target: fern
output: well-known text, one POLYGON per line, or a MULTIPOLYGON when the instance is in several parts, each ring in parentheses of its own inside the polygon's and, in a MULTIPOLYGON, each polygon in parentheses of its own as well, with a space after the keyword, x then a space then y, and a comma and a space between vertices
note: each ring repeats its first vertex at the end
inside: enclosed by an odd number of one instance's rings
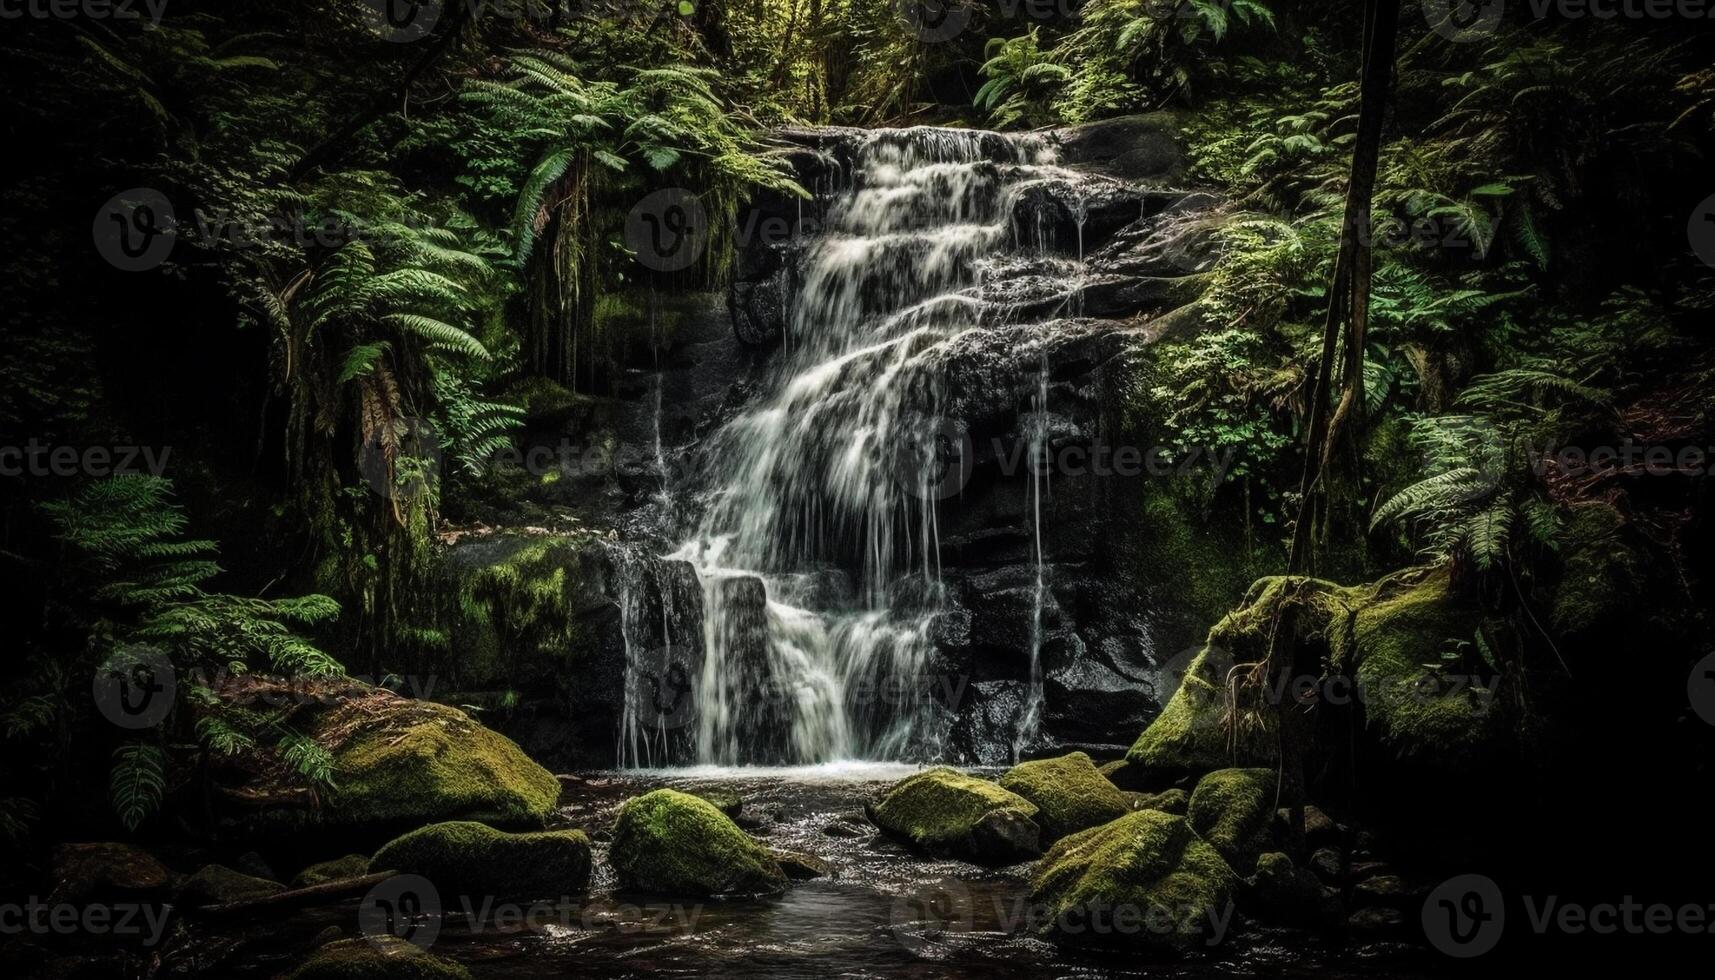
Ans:
POLYGON ((166 791, 165 756, 160 747, 132 742, 115 750, 109 784, 110 800, 118 817, 127 830, 134 831, 151 815, 160 809, 166 791))

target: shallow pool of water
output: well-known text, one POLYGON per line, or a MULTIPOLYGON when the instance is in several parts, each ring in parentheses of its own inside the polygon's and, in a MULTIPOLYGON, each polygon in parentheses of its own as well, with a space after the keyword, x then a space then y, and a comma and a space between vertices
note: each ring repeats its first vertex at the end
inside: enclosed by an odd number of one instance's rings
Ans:
MULTIPOLYGON (((1197 977, 1235 974, 1333 977, 1432 976, 1441 965, 1415 948, 1386 944, 1340 946, 1302 933, 1241 927, 1223 947, 1169 962, 1054 945, 1032 937, 1027 864, 995 870, 915 855, 882 837, 839 828, 842 815, 853 814, 884 785, 915 769, 905 765, 846 762, 793 768, 716 768, 586 773, 566 789, 563 821, 596 834, 611 825, 614 810, 627 798, 662 785, 693 792, 735 793, 743 799, 741 820, 770 847, 806 852, 828 863, 832 876, 798 883, 785 895, 775 899, 671 902, 617 892, 602 841, 597 840, 597 871, 589 897, 519 906, 444 897, 431 950, 464 963, 479 980, 562 977, 733 976, 760 978, 999 977, 1197 977)), ((308 940, 331 924, 355 935, 359 903, 355 897, 334 907, 302 911, 270 925, 268 939, 250 950, 238 975, 263 976, 283 971, 301 959, 308 940)))

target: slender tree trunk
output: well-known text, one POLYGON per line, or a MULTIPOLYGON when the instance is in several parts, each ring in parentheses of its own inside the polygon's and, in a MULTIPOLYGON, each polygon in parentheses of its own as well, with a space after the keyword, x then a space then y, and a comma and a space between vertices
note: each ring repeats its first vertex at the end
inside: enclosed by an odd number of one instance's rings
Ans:
POLYGON ((1371 270, 1370 235, 1373 191, 1379 163, 1383 120, 1391 86, 1398 16, 1398 0, 1367 0, 1365 8, 1365 35, 1359 118, 1344 214, 1340 246, 1331 282, 1320 357, 1312 382, 1312 393, 1298 520, 1294 528, 1288 567, 1295 574, 1313 569, 1312 534, 1323 508, 1325 466, 1333 454, 1333 444, 1348 420, 1360 410, 1362 399, 1363 341, 1367 318, 1371 270), (1337 350, 1343 331, 1345 335, 1344 389, 1339 410, 1331 416, 1329 404, 1337 350))
MULTIPOLYGON (((1319 359, 1313 379, 1298 515, 1292 534, 1288 574, 1303 574, 1315 569, 1315 533, 1328 511, 1327 469, 1342 431, 1349 429, 1362 404, 1363 347, 1371 274, 1371 212, 1385 113, 1392 80, 1398 19, 1398 0, 1366 0, 1359 114, 1340 243, 1333 273, 1319 359), (1343 391, 1338 410, 1329 412, 1336 353, 1344 334, 1343 391)), ((1279 719, 1282 795, 1291 812, 1291 830, 1295 844, 1303 841, 1308 752, 1312 743, 1314 716, 1289 701, 1270 706, 1279 719)), ((1280 676, 1319 676, 1323 666, 1297 644, 1297 600, 1291 591, 1284 596, 1270 640, 1268 671, 1280 676)))

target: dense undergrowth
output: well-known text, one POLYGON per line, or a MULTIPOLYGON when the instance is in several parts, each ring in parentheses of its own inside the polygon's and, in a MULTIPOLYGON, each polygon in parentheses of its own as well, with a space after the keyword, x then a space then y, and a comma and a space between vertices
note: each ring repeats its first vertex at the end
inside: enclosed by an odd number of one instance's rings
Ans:
MULTIPOLYGON (((180 687, 174 723, 138 736, 101 725, 84 694, 97 666, 141 649, 162 650, 180 670, 384 676, 396 648, 448 649, 447 627, 427 600, 445 486, 480 481, 531 406, 607 396, 625 368, 672 344, 650 312, 654 290, 718 286, 730 272, 732 217, 759 190, 802 192, 758 141, 775 124, 924 121, 1027 129, 1168 108, 1184 118, 1194 180, 1227 201, 1195 323, 1157 348, 1158 380, 1132 393, 1128 410, 1158 418, 1182 445, 1236 448, 1239 464, 1204 503, 1282 545, 1296 502, 1306 390, 1338 236, 1356 103, 1356 4, 1097 1, 1033 22, 1011 7, 969 8, 970 28, 949 43, 924 43, 889 3, 778 0, 690 5, 545 4, 530 18, 491 16, 457 4, 416 43, 382 41, 356 0, 309 0, 235 10, 215 2, 175 4, 164 23, 36 22, 7 41, 15 172, 4 188, 10 273, 0 284, 7 320, 0 421, 19 445, 173 446, 172 478, 5 480, 6 604, 17 656, 0 717, 17 772, 0 791, 0 832, 22 839, 53 819, 78 789, 79 760, 115 758, 110 795, 125 826, 197 819, 182 797, 201 756, 264 746, 312 787, 331 782, 326 755, 274 709, 231 706, 199 683, 180 687), (673 273, 642 269, 626 247, 625 216, 640 196, 674 186, 697 191, 710 213, 710 241, 697 264, 673 273), (121 275, 90 247, 89 214, 135 187, 163 194, 180 222, 170 258, 150 275, 121 275)), ((1696 445, 1708 431, 1715 273, 1684 248, 1684 224, 1706 184, 1715 118, 1710 38, 1664 25, 1514 22, 1475 43, 1450 42, 1411 12, 1401 48, 1376 200, 1374 283, 1355 454, 1337 462, 1344 510, 1324 528, 1320 574, 1353 580, 1429 563, 1513 624, 1503 657, 1543 656, 1582 614, 1559 589, 1589 534, 1639 533, 1643 580, 1678 590, 1661 604, 1697 610, 1698 475, 1644 481, 1642 470, 1560 466, 1563 446, 1696 445)))

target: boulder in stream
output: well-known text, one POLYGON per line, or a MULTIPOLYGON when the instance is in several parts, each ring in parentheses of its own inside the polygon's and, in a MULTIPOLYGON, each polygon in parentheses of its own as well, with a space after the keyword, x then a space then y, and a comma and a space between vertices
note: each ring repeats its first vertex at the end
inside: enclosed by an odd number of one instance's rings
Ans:
POLYGON ((1077 833, 1058 842, 1038 865, 1031 884, 1031 902, 1046 909, 1041 934, 1062 943, 1122 948, 1174 950, 1215 944, 1225 937, 1233 911, 1233 896, 1239 881, 1216 849, 1195 834, 1183 818, 1156 811, 1138 811, 1107 824, 1077 833))
POLYGON ((1275 770, 1252 768, 1219 770, 1208 774, 1198 783, 1190 798, 1187 820, 1194 831, 1219 850, 1233 868, 1247 874, 1255 867, 1258 856, 1272 847, 1271 833, 1277 801, 1275 770))
POLYGON ((1103 776, 1087 753, 1075 752, 1062 757, 1024 762, 1005 773, 998 784, 1029 801, 1039 809, 1034 821, 1041 827, 1043 843, 1050 843, 1070 834, 1118 819, 1131 810, 1125 795, 1103 776))
POLYGON ((560 785, 553 775, 530 759, 514 742, 474 721, 462 711, 448 706, 402 698, 378 691, 369 697, 343 702, 316 719, 311 734, 322 744, 332 743, 338 787, 321 813, 331 823, 420 823, 433 820, 474 819, 495 823, 540 826, 558 801, 560 785))
POLYGON ((630 800, 621 807, 613 827, 610 859, 622 888, 661 895, 703 897, 778 894, 787 888, 788 878, 770 851, 747 835, 714 805, 696 796, 662 788, 630 800))
POLYGON ((359 854, 351 854, 342 857, 312 864, 300 871, 291 881, 291 888, 302 888, 362 876, 368 873, 369 859, 367 855, 359 854))
POLYGON ((53 904, 127 900, 132 901, 162 896, 172 888, 175 876, 162 862, 146 852, 127 844, 116 842, 66 843, 55 849, 49 902, 53 904))
POLYGON ((219 905, 265 897, 284 891, 286 887, 277 882, 249 875, 220 864, 209 864, 185 881, 179 896, 179 902, 192 907, 219 905))
POLYGON ((415 830, 384 845, 369 861, 369 867, 425 877, 446 894, 544 898, 580 894, 587 890, 592 868, 590 839, 580 830, 563 830, 509 834, 476 822, 460 821, 435 824, 415 830))
POLYGON ((388 936, 372 939, 341 939, 324 945, 305 963, 286 975, 285 980, 471 980, 471 974, 464 966, 448 959, 433 955, 408 942, 388 936))
POLYGON ((996 783, 939 766, 908 777, 883 792, 866 810, 871 821, 891 836, 927 853, 960 857, 977 863, 1006 864, 1030 858, 1040 853, 1041 828, 1036 821, 1038 806, 996 783))

